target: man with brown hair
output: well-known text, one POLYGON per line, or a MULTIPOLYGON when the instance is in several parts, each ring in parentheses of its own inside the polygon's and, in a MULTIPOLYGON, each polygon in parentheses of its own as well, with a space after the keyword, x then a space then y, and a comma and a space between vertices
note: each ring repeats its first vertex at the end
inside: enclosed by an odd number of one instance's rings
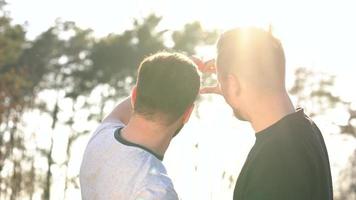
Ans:
MULTIPOLYGON (((302 109, 295 109, 291 101, 285 86, 285 57, 281 43, 268 32, 255 28, 237 28, 222 34, 217 44, 217 57, 216 62, 219 85, 202 89, 201 93, 215 93, 223 95, 227 103, 233 109, 235 116, 239 119, 250 122, 256 133, 256 141, 247 158, 235 185, 234 200, 332 200, 332 184, 329 161, 326 147, 321 132, 311 119, 305 115, 302 109)), ((200 69, 204 72, 211 72, 215 68, 212 62, 200 69)))
POLYGON ((140 65, 136 87, 132 90, 132 95, 117 106, 104 120, 94 133, 87 146, 82 163, 80 173, 81 190, 83 199, 148 200, 177 200, 178 197, 162 163, 163 156, 173 138, 188 120, 193 109, 195 100, 198 94, 200 85, 200 78, 196 69, 196 65, 188 58, 178 53, 159 53, 145 59, 140 65))

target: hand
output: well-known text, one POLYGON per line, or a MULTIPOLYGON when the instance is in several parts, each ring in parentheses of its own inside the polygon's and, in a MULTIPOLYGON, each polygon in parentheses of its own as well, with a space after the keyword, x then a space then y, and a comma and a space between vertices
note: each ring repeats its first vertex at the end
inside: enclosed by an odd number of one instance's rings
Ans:
POLYGON ((222 92, 219 84, 215 85, 217 86, 203 87, 201 88, 199 92, 201 94, 215 94, 222 95, 222 92))
MULTIPOLYGON (((204 62, 203 60, 193 56, 191 58, 193 62, 197 65, 200 72, 204 74, 216 74, 216 70, 215 59, 212 59, 204 62)), ((203 87, 200 90, 200 94, 218 94, 222 95, 221 89, 219 84, 215 85, 217 86, 203 87)))
POLYGON ((197 57, 193 56, 189 58, 198 66, 198 69, 201 73, 206 74, 212 74, 216 73, 215 60, 216 59, 212 59, 204 62, 203 60, 197 57))

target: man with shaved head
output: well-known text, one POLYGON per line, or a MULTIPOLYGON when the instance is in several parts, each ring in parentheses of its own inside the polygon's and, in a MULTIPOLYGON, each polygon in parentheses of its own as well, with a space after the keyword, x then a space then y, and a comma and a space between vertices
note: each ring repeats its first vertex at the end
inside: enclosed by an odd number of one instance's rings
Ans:
POLYGON ((291 101, 285 86, 285 56, 281 43, 268 32, 255 28, 239 28, 225 32, 219 39, 217 45, 217 56, 215 64, 209 63, 201 68, 201 72, 213 72, 216 65, 219 85, 201 89, 201 93, 215 93, 223 95, 227 103, 233 110, 235 115, 238 119, 250 122, 255 131, 256 141, 248 156, 237 180, 233 196, 234 200, 328 200, 333 198, 331 173, 327 150, 321 132, 311 119, 305 115, 302 109, 295 109, 291 101))

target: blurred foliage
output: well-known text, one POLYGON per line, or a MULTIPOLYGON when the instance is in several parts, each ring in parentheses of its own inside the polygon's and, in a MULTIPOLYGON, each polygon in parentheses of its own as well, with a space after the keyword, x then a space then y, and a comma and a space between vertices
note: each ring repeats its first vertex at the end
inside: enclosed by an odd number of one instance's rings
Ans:
POLYGON ((340 187, 339 191, 337 191, 339 194, 336 199, 339 200, 352 200, 356 199, 356 150, 354 150, 353 154, 350 158, 348 163, 345 169, 341 172, 340 176, 340 180, 339 187, 340 187))
POLYGON ((138 20, 134 20, 134 26, 132 30, 127 30, 121 34, 111 34, 106 37, 102 38, 94 45, 89 58, 92 60, 92 67, 88 74, 96 77, 92 79, 92 85, 103 84, 108 84, 113 87, 122 94, 127 94, 127 87, 134 83, 134 79, 136 74, 136 70, 141 60, 148 55, 158 51, 167 49, 163 43, 162 33, 156 28, 161 20, 161 18, 154 15, 150 15, 141 22, 138 20), (133 79, 126 79, 129 77, 133 79))
POLYGON ((5 4, 7 3, 3 0, 0 0, 0 9, 1 13, 3 10, 3 6, 7 5, 5 4))
POLYGON ((186 24, 183 30, 181 31, 177 31, 173 32, 172 39, 174 43, 174 47, 173 48, 174 50, 183 51, 189 54, 189 55, 193 55, 195 52, 195 47, 199 45, 213 44, 215 43, 218 36, 218 32, 216 30, 211 32, 208 32, 204 31, 199 22, 193 22, 195 23, 186 24), (186 41, 191 41, 193 42, 188 42, 186 41))
MULTIPOLYGON (((344 100, 335 93, 334 85, 337 78, 333 75, 318 72, 304 68, 298 68, 295 72, 295 81, 293 86, 289 92, 296 97, 298 105, 302 106, 310 116, 328 115, 334 109, 343 109, 344 114, 348 116, 345 121, 338 124, 330 121, 339 128, 341 134, 351 135, 352 137, 356 138, 356 109, 352 103, 344 100)), ((336 194, 335 199, 340 200, 348 200, 355 199, 356 195, 356 149, 350 157, 348 165, 343 169, 338 180, 339 191, 333 192, 336 194)))
POLYGON ((4 16, 0 18, 0 74, 0 97, 2 100, 0 103, 0 111, 2 111, 0 117, 0 123, 8 120, 11 115, 13 109, 17 109, 21 104, 25 103, 22 97, 27 95, 26 94, 28 86, 28 81, 26 78, 22 78, 25 73, 25 71, 19 66, 17 62, 21 52, 22 47, 25 42, 25 33, 22 27, 18 25, 14 26, 11 25, 11 19, 4 16))
POLYGON ((325 73, 317 72, 309 69, 303 68, 298 68, 295 72, 295 81, 293 85, 289 92, 296 97, 297 102, 298 106, 302 106, 311 117, 319 115, 323 115, 327 114, 334 109, 343 109, 344 114, 348 116, 346 121, 340 124, 336 124, 339 128, 341 133, 351 135, 356 138, 356 109, 352 103, 344 100, 336 93, 334 85, 335 85, 336 77, 332 75, 325 73))
POLYGON ((1 1, 0 4, 1 13, 0 18, 0 173, 0 199, 5 195, 10 194, 9 199, 17 199, 21 190, 25 187, 24 183, 28 181, 28 176, 24 177, 23 174, 27 174, 31 171, 21 169, 22 161, 31 159, 31 155, 26 154, 24 144, 24 140, 19 129, 21 117, 27 107, 30 103, 32 99, 28 98, 31 93, 31 83, 28 78, 26 68, 19 65, 18 61, 22 51, 22 48, 25 43, 25 33, 23 27, 19 25, 12 25, 11 20, 2 9, 5 1, 1 1), (3 179, 3 175, 10 177, 9 179, 3 179))
POLYGON ((295 72, 295 76, 296 78, 292 88, 290 90, 290 94, 297 96, 297 105, 302 105, 304 109, 308 111, 308 114, 312 117, 319 114, 319 115, 323 114, 331 109, 336 107, 339 104, 344 104, 340 97, 333 93, 333 87, 335 80, 335 76, 324 73, 317 72, 303 68, 298 68, 295 72))
POLYGON ((68 173, 68 168, 71 162, 72 147, 76 140, 92 131, 87 129, 78 131, 74 128, 76 113, 84 110, 88 111, 87 120, 96 122, 102 119, 105 103, 111 99, 115 100, 128 94, 135 81, 137 68, 141 60, 147 56, 161 50, 182 52, 188 55, 193 54, 199 45, 208 45, 213 43, 217 36, 216 32, 207 32, 196 22, 187 25, 181 30, 171 32, 157 29, 162 18, 151 14, 145 18, 134 20, 132 29, 119 33, 113 33, 101 38, 93 37, 92 30, 79 28, 74 22, 64 22, 58 19, 54 25, 42 33, 35 40, 26 40, 24 26, 12 24, 11 19, 4 11, 0 21, 0 143, 0 199, 16 199, 26 197, 32 198, 36 192, 42 193, 42 199, 51 199, 51 189, 53 181, 53 167, 59 167, 64 168, 65 177, 64 196, 68 188, 78 187, 77 176, 73 176, 68 173), (24 113, 38 111, 52 119, 51 124, 44 125, 53 130, 47 134, 49 138, 48 146, 33 146, 36 142, 36 133, 24 133, 25 129, 22 119, 24 113), (66 160, 62 163, 52 156, 55 146, 54 134, 59 125, 70 127, 70 132, 67 136, 67 142, 63 152, 66 156, 66 160), (62 104, 63 100, 69 102, 72 108, 71 115, 64 118, 60 116, 67 113, 62 104), (39 159, 47 161, 47 169, 37 168, 35 162, 39 159), (50 98, 40 99, 38 94, 51 94, 50 98), (174 42, 173 47, 165 44, 167 38, 174 42), (94 99, 100 101, 92 102, 94 92, 96 95, 94 99))

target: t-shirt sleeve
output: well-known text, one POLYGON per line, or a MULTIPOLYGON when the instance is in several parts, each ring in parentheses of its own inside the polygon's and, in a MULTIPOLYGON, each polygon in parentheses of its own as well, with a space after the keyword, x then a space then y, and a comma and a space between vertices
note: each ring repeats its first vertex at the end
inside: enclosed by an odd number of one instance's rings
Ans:
POLYGON ((111 119, 101 123, 93 133, 91 138, 93 139, 96 136, 100 134, 108 131, 111 132, 111 130, 115 130, 119 128, 121 128, 125 126, 121 121, 117 120, 115 120, 111 119))
POLYGON ((158 185, 160 184, 154 184, 156 185, 151 185, 143 187, 142 189, 137 192, 133 199, 134 200, 177 200, 179 199, 177 194, 173 188, 168 186, 158 185))

